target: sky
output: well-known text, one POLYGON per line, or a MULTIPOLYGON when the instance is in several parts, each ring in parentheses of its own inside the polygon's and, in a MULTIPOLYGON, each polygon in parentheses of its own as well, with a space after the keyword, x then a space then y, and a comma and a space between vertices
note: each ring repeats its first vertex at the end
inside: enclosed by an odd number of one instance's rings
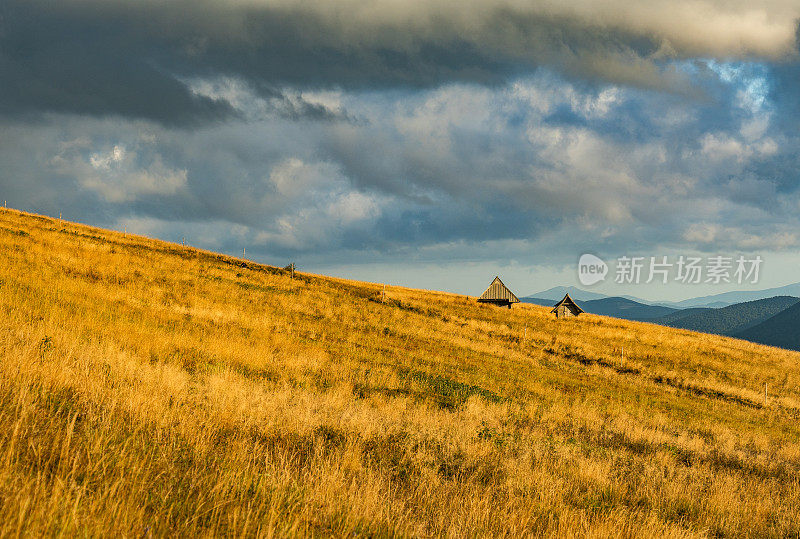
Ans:
POLYGON ((615 283, 613 271, 591 290, 663 300, 800 282, 800 4, 795 0, 606 0, 546 1, 524 0, 63 0, 4 0, 0 5, 0 194, 10 207, 192 245, 281 266, 293 260, 301 271, 476 295, 498 274, 519 295, 578 282, 577 259, 587 252, 611 263, 621 257, 762 257, 758 283, 615 283))

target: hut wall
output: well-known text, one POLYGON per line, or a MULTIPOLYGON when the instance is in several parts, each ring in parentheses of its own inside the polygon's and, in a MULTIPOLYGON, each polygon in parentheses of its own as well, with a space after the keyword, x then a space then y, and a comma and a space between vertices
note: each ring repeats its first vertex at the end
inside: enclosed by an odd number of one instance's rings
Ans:
POLYGON ((575 314, 567 305, 563 304, 557 308, 556 313, 557 318, 570 317, 576 316, 575 314))

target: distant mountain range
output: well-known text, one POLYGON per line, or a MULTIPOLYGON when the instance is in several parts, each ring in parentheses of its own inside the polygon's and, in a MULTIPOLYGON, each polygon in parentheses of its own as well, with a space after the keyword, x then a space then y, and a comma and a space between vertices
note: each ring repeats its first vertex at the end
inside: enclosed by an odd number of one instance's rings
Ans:
POLYGON ((581 303, 581 307, 588 312, 633 320, 647 320, 662 316, 668 315, 677 310, 672 308, 658 305, 648 305, 622 297, 611 297, 601 299, 593 300, 581 303))
POLYGON ((679 308, 716 306, 730 305, 738 303, 770 298, 778 296, 789 296, 800 297, 800 283, 796 283, 789 285, 762 290, 754 291, 741 291, 727 292, 714 295, 693 298, 669 304, 671 306, 679 308))
POLYGON ((788 285, 755 291, 735 291, 686 299, 679 301, 652 301, 629 295, 613 296, 585 290, 572 286, 559 286, 529 295, 520 299, 534 303, 539 303, 532 300, 553 300, 553 304, 560 299, 568 292, 574 301, 588 301, 613 297, 620 297, 646 305, 658 305, 680 309, 698 307, 717 308, 724 307, 738 303, 770 298, 778 296, 787 296, 800 297, 800 282, 788 285))
MULTIPOLYGON (((581 308, 590 313, 632 320, 647 321, 656 318, 669 315, 680 310, 660 305, 649 305, 624 297, 605 297, 586 301, 575 299, 570 292, 570 295, 581 308)), ((536 297, 524 297, 521 301, 546 306, 552 306, 556 300, 536 297)), ((564 296, 562 294, 559 300, 564 296)))
MULTIPOLYGON (((558 286, 521 298, 523 301, 528 300, 539 300, 554 303, 562 299, 568 293, 573 300, 578 301, 584 301, 607 298, 609 296, 584 290, 573 286, 558 286)), ((538 303, 535 301, 527 301, 531 303, 538 303)))
POLYGON ((760 324, 797 303, 800 298, 787 296, 778 296, 770 298, 740 303, 721 308, 696 308, 670 313, 666 317, 656 318, 650 321, 655 323, 702 332, 733 336, 760 324), (682 312, 685 316, 679 316, 682 312))
POLYGON ((732 292, 675 302, 666 305, 649 303, 634 297, 610 297, 573 287, 555 287, 521 299, 526 302, 547 306, 552 305, 567 293, 588 313, 647 322, 696 331, 730 336, 765 344, 791 349, 800 350, 800 298, 786 293, 763 298, 758 296, 775 292, 790 291, 800 295, 800 283, 791 285, 759 291, 732 292), (746 298, 743 302, 727 303, 738 298, 746 298))

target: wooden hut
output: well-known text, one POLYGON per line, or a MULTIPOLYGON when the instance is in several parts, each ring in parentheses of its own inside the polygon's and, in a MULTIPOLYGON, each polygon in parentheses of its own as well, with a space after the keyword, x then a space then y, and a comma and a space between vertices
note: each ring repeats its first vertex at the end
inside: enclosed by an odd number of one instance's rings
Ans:
POLYGON ((507 306, 510 310, 512 302, 513 303, 521 302, 503 283, 497 275, 483 294, 479 297, 477 301, 483 303, 491 303, 502 307, 507 306))
POLYGON ((564 298, 557 303, 550 312, 555 313, 557 318, 577 316, 584 312, 571 298, 567 292, 564 298))

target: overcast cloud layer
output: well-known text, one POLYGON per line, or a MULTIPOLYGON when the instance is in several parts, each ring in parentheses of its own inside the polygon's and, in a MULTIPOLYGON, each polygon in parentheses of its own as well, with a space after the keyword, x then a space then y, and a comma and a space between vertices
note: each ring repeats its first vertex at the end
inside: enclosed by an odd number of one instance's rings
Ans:
POLYGON ((724 252, 793 253, 799 245, 800 75, 797 2, 691 1, 603 2, 457 1, 215 1, 67 0, 59 2, 5 0, 0 7, 0 187, 10 206, 176 240, 186 236, 196 246, 247 254, 272 264, 294 259, 309 270, 360 265, 428 268, 437 264, 453 273, 450 289, 469 291, 492 263, 528 268, 570 265, 586 250, 610 257, 633 253, 724 252))

